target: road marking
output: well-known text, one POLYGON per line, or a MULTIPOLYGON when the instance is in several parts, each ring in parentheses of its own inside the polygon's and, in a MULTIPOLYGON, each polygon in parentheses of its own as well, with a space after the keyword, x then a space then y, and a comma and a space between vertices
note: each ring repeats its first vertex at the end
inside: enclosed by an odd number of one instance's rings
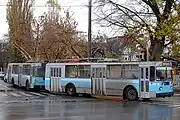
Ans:
POLYGON ((34 95, 27 94, 23 92, 19 91, 18 90, 19 93, 25 96, 28 96, 29 97, 34 95))
POLYGON ((31 94, 39 96, 44 96, 46 95, 38 94, 40 93, 30 92, 31 94))
POLYGON ((1 95, 0 96, 4 97, 8 96, 8 95, 4 93, 1 95))
POLYGON ((22 96, 13 92, 10 92, 12 95, 17 97, 22 96))
POLYGON ((56 96, 51 94, 50 94, 42 92, 40 92, 44 95, 51 96, 56 96))
POLYGON ((0 86, 4 86, 3 87, 8 89, 10 88, 2 84, 0 84, 0 86))

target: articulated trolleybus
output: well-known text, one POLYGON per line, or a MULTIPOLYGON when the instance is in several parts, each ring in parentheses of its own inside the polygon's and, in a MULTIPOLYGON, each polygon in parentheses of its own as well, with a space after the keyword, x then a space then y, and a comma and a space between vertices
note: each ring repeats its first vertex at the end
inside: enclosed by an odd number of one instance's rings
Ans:
POLYGON ((45 83, 45 89, 52 92, 66 93, 69 95, 83 94, 87 94, 105 96, 115 95, 118 96, 123 96, 123 98, 132 101, 138 100, 140 98, 144 99, 148 99, 158 97, 168 97, 173 96, 173 86, 171 82, 172 80, 172 70, 171 63, 163 61, 157 62, 113 62, 98 61, 94 62, 80 62, 76 63, 70 62, 48 63, 46 64, 45 83))
POLYGON ((25 87, 28 90, 37 90, 46 89, 44 88, 45 84, 45 67, 46 63, 32 63, 28 62, 30 63, 9 63, 8 65, 7 72, 5 78, 7 82, 13 84, 13 86, 25 87))

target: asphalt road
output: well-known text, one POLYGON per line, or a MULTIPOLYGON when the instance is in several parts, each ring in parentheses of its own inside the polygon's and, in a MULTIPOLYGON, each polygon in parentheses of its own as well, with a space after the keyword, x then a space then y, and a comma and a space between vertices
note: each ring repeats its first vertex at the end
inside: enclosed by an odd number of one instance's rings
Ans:
MULTIPOLYGON (((180 96, 170 97, 172 98, 159 99, 155 99, 151 101, 145 102, 141 101, 133 102, 118 102, 110 101, 96 100, 91 98, 58 96, 47 93, 41 92, 42 93, 27 92, 23 90, 13 89, 13 91, 0 91, 0 120, 179 120, 180 116, 180 96)), ((4 84, 0 86, 7 86, 4 84)), ((4 88, 6 89, 10 86, 8 86, 4 88)))

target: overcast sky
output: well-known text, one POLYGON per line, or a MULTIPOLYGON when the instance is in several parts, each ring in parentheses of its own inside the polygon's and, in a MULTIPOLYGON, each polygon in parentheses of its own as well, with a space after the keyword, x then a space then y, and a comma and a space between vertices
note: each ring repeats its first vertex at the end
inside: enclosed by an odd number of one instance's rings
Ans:
MULTIPOLYGON (((78 22, 78 30, 80 31, 84 31, 87 35, 88 25, 88 9, 86 5, 88 4, 88 0, 59 0, 59 2, 63 8, 69 8, 67 7, 71 6, 71 11, 75 12, 74 13, 75 20, 78 22)), ((0 21, 0 27, 1 25, 0 34, 0 39, 2 39, 3 34, 7 33, 8 27, 6 20, 6 5, 8 0, 0 0, 0 16, 1 14, 0 21)), ((47 0, 36 0, 36 5, 35 16, 41 15, 45 10, 45 7, 41 7, 44 6, 47 0)), ((108 33, 108 29, 97 27, 96 26, 98 25, 94 25, 94 23, 92 29, 93 33, 96 33, 99 29, 101 32, 102 33, 108 33)), ((120 0, 122 1, 124 0, 120 0)))

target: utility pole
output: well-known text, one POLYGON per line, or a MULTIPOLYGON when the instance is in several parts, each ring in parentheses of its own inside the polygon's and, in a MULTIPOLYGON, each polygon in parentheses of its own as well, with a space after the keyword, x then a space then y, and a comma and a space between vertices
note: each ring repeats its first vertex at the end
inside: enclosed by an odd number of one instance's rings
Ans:
POLYGON ((91 21, 92 7, 92 0, 89 0, 89 5, 88 6, 89 10, 88 15, 88 58, 91 58, 91 42, 92 41, 91 38, 92 40, 91 36, 92 35, 91 31, 92 33, 91 28, 92 28, 91 21))

